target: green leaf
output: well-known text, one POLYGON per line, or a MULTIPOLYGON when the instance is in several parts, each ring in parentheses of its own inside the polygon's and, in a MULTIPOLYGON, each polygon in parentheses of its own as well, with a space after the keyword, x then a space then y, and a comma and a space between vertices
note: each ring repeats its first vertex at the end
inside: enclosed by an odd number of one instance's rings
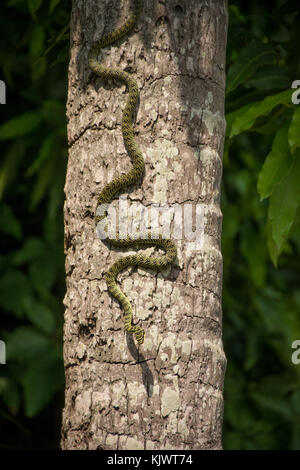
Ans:
POLYGON ((30 55, 31 59, 32 75, 33 82, 37 80, 45 73, 47 62, 46 64, 46 59, 43 54, 45 49, 44 42, 45 44, 45 34, 43 26, 36 26, 32 32, 29 48, 30 55))
POLYGON ((276 244, 273 238, 271 221, 268 218, 267 223, 267 245, 271 260, 276 268, 278 263, 279 252, 276 244))
POLYGON ((40 56, 37 60, 36 59, 32 65, 32 80, 35 81, 39 80, 45 73, 46 72, 47 64, 46 58, 44 56, 40 56))
POLYGON ((279 183, 288 173, 291 167, 293 160, 289 154, 288 141, 288 131, 290 122, 287 122, 278 130, 273 141, 272 148, 270 152, 267 156, 261 171, 260 172, 258 178, 258 191, 262 200, 270 196, 275 185, 279 183))
POLYGON ((266 66, 256 72, 255 74, 248 83, 256 88, 260 90, 268 90, 284 88, 288 88, 290 85, 290 81, 285 69, 277 66, 266 66))
POLYGON ((21 3, 23 4, 24 2, 24 0, 9 0, 8 2, 8 6, 13 6, 17 5, 21 3))
POLYGON ((7 140, 26 135, 32 132, 37 130, 41 122, 41 113, 37 111, 29 111, 15 118, 13 118, 5 123, 0 127, 0 141, 7 140))
POLYGON ((58 33, 58 34, 54 40, 52 42, 49 47, 45 50, 44 55, 46 56, 56 45, 58 43, 67 39, 67 33, 69 30, 69 25, 65 25, 58 33))
POLYGON ((227 113, 234 111, 237 111, 245 106, 248 106, 248 108, 253 104, 260 100, 264 98, 266 94, 260 90, 252 88, 250 88, 243 90, 243 94, 238 90, 234 92, 230 95, 230 100, 229 97, 226 101, 226 107, 227 113))
POLYGON ((41 54, 43 52, 44 48, 45 33, 43 28, 41 27, 43 26, 36 26, 33 30, 31 36, 30 44, 29 45, 29 49, 31 57, 35 58, 41 54))
POLYGON ((42 293, 50 290, 55 280, 57 271, 56 261, 56 256, 52 256, 50 252, 49 255, 42 258, 36 260, 30 264, 29 271, 30 280, 31 284, 35 287, 37 291, 42 293))
POLYGON ((293 450, 299 450, 300 448, 300 425, 296 423, 293 427, 292 434, 291 444, 290 449, 293 450))
POLYGON ((51 153, 53 147, 55 135, 51 134, 50 135, 46 137, 43 141, 38 153, 38 154, 33 163, 27 170, 26 173, 27 176, 31 176, 39 170, 44 162, 47 160, 51 153))
POLYGON ((17 328, 8 336, 6 344, 7 346, 7 360, 15 359, 22 360, 28 360, 41 353, 46 350, 49 350, 50 346, 51 346, 50 341, 45 335, 38 330, 32 327, 28 326, 22 326, 17 328))
POLYGON ((291 400, 292 407, 295 414, 296 415, 299 417, 300 417, 300 390, 296 390, 292 395, 291 400))
POLYGON ((62 0, 51 0, 49 9, 49 13, 51 14, 55 8, 60 2, 62 0))
POLYGON ((59 174, 56 180, 53 184, 50 190, 49 196, 48 211, 48 215, 49 219, 52 219, 52 225, 54 224, 54 220, 57 220, 57 215, 61 214, 61 210, 63 203, 63 190, 65 179, 65 169, 63 169, 59 174))
POLYGON ((13 262, 16 265, 20 265, 38 258, 44 256, 47 251, 45 244, 42 239, 35 237, 31 237, 26 239, 21 249, 14 253, 13 262))
POLYGON ((36 19, 36 13, 37 11, 41 6, 43 2, 43 0, 27 0, 28 8, 33 18, 36 19))
POLYGON ((297 105, 296 109, 293 114, 288 134, 288 142, 292 153, 294 153, 296 149, 300 146, 300 107, 298 106, 297 105))
POLYGON ((20 406, 21 398, 19 390, 15 382, 5 377, 1 377, 0 380, 0 394, 1 398, 12 414, 16 414, 20 406))
POLYGON ((289 421, 292 420, 293 416, 291 406, 289 402, 284 397, 270 396, 266 396, 252 391, 251 395, 252 399, 256 401, 263 409, 271 411, 275 413, 281 417, 289 421))
POLYGON ((57 125, 57 122, 59 118, 61 118, 64 124, 65 122, 65 112, 64 105, 60 102, 56 100, 46 100, 43 102, 42 111, 44 117, 44 121, 51 122, 57 125))
POLYGON ((0 230, 3 232, 13 236, 17 239, 21 239, 22 235, 22 227, 20 223, 9 206, 2 204, 0 206, 0 230))
POLYGON ((23 300, 24 308, 27 318, 36 326, 46 333, 52 333, 54 329, 55 325, 55 320, 53 315, 51 311, 47 306, 36 300, 32 297, 25 297, 23 300))
POLYGON ((271 136, 274 140, 274 137, 276 133, 276 129, 281 127, 277 124, 278 120, 278 115, 273 115, 273 116, 266 120, 261 124, 259 124, 255 125, 255 132, 259 134, 261 134, 268 137, 271 136))
POLYGON ((264 284, 266 276, 265 245, 265 241, 261 235, 247 226, 244 231, 243 229, 240 234, 241 241, 240 242, 240 246, 241 252, 246 260, 249 267, 249 273, 251 277, 253 283, 256 287, 260 287, 264 284))
POLYGON ((289 89, 274 95, 269 96, 260 102, 253 103, 245 112, 237 116, 234 120, 231 131, 230 138, 250 128, 254 125, 256 119, 259 117, 268 115, 275 107, 281 104, 286 104, 291 101, 291 97, 293 90, 289 89))
POLYGON ((230 429, 227 431, 224 436, 224 440, 225 446, 223 447, 227 450, 244 450, 244 437, 239 430, 237 431, 230 431, 230 429))
POLYGON ((250 335, 246 346, 246 358, 244 364, 244 369, 246 370, 250 370, 254 368, 259 361, 260 354, 259 345, 259 338, 257 333, 253 333, 255 334, 250 335))
MULTIPOLYGON (((288 312, 287 313, 288 308, 286 303, 279 292, 272 292, 266 287, 264 291, 261 291, 261 294, 258 293, 255 299, 255 305, 261 316, 260 324, 263 328, 266 335, 268 335, 268 341, 276 351, 277 349, 279 353, 278 356, 284 363, 290 363, 290 357, 291 331, 294 327, 294 323, 291 329, 288 312), (278 325, 280 325, 280 332, 278 329, 278 325)), ((284 387, 287 384, 283 384, 284 387)))
POLYGON ((272 64, 276 56, 273 48, 269 45, 254 41, 250 43, 247 47, 245 47, 239 55, 237 60, 230 68, 227 75, 227 93, 229 93, 235 89, 239 85, 249 80, 253 75, 256 71, 258 67, 267 64, 272 64))
POLYGON ((239 116, 244 114, 251 108, 252 104, 253 103, 250 103, 236 110, 229 113, 226 113, 225 117, 226 121, 226 135, 227 137, 230 136, 232 128, 232 126, 236 119, 238 119, 239 116))
POLYGON ((5 190, 10 183, 15 180, 18 173, 19 167, 21 163, 25 153, 26 147, 23 141, 19 140, 16 140, 8 145, 8 148, 4 155, 2 155, 3 160, 0 171, 0 198, 2 198, 5 190))
POLYGON ((23 310, 22 298, 25 296, 30 295, 30 287, 28 282, 24 274, 19 271, 15 270, 10 271, 5 273, 0 279, 0 304, 5 311, 12 312, 20 318, 23 314, 24 308, 23 310))
POLYGON ((30 210, 35 210, 38 205, 43 198, 47 193, 49 188, 55 177, 55 169, 56 171, 55 163, 55 159, 53 158, 47 160, 45 164, 41 169, 38 174, 38 178, 32 191, 31 197, 30 210))
POLYGON ((300 187, 299 183, 300 179, 300 154, 295 158, 290 172, 274 189, 271 196, 268 217, 270 221, 272 229, 272 237, 275 243, 279 255, 282 252, 283 246, 287 239, 291 228, 293 224, 296 213, 300 203, 300 187))
POLYGON ((32 417, 37 415, 51 400, 56 392, 63 387, 63 370, 61 358, 57 357, 57 354, 50 349, 47 353, 44 353, 30 362, 28 370, 25 375, 23 381, 25 404, 25 413, 27 417, 32 417))

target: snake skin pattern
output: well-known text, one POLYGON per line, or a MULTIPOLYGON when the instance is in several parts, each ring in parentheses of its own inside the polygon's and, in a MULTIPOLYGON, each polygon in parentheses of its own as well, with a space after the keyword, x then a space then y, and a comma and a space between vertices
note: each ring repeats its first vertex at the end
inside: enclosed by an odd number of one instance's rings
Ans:
MULTIPOLYGON (((143 6, 143 0, 134 0, 132 15, 120 28, 105 36, 90 48, 88 61, 90 69, 98 76, 104 80, 113 79, 120 81, 126 84, 129 95, 122 117, 122 131, 124 144, 127 152, 131 159, 132 167, 129 172, 114 179, 103 188, 98 198, 97 208, 101 205, 109 205, 116 195, 127 190, 133 185, 140 182, 143 176, 145 166, 143 156, 134 138, 133 127, 133 114, 137 106, 139 98, 139 90, 136 82, 130 74, 122 70, 105 67, 98 62, 98 56, 101 49, 115 42, 126 35, 136 24, 143 6)), ((125 315, 125 330, 135 334, 136 339, 139 344, 143 344, 145 332, 141 327, 132 324, 133 316, 132 306, 117 284, 116 279, 119 273, 129 267, 134 266, 157 271, 163 271, 175 261, 177 254, 176 245, 169 239, 163 238, 161 234, 156 238, 151 238, 151 233, 147 233, 144 237, 138 239, 120 238, 118 232, 115 238, 106 238, 111 246, 121 248, 132 248, 136 249, 145 247, 154 246, 164 250, 165 255, 149 256, 142 254, 137 254, 125 256, 114 263, 106 274, 105 278, 109 292, 123 307, 125 315)), ((95 219, 96 225, 107 217, 108 213, 104 211, 104 215, 99 216, 96 209, 95 219)))

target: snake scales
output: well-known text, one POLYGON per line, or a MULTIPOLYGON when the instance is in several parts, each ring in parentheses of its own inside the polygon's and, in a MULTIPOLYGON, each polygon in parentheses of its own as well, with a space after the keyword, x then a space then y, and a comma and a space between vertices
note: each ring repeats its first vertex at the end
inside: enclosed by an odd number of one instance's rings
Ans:
MULTIPOLYGON (((98 56, 101 49, 115 42, 126 35, 136 24, 143 6, 143 0, 134 0, 132 14, 126 22, 119 28, 103 37, 90 48, 88 61, 89 66, 96 75, 105 80, 114 79, 125 83, 129 94, 122 118, 122 131, 124 144, 127 152, 131 159, 132 167, 129 172, 114 179, 103 188, 98 198, 97 207, 110 204, 116 195, 127 190, 133 185, 140 182, 143 176, 145 166, 143 156, 134 138, 133 127, 133 114, 138 104, 139 94, 137 83, 130 74, 122 70, 105 67, 98 62, 98 56)), ((131 304, 119 287, 116 281, 118 274, 125 269, 132 266, 161 271, 168 267, 175 261, 177 254, 176 245, 169 239, 163 238, 161 234, 156 238, 151 238, 151 233, 146 234, 144 238, 135 239, 125 238, 120 238, 118 232, 115 238, 106 238, 112 246, 122 248, 126 247, 133 248, 155 246, 165 250, 165 255, 149 256, 142 254, 129 255, 121 258, 112 265, 106 274, 105 278, 109 292, 123 307, 125 315, 125 330, 135 334, 136 339, 139 344, 143 344, 145 332, 141 327, 132 324, 133 318, 133 313, 131 304)), ((99 216, 96 209, 95 219, 96 225, 107 216, 107 212, 99 216)))

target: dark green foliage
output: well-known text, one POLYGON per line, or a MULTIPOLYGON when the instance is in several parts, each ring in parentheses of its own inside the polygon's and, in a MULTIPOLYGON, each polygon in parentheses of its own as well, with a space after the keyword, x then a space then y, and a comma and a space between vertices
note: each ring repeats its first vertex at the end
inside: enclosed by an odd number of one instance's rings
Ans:
POLYGON ((291 102, 291 83, 300 77, 300 57, 296 52, 300 31, 299 3, 291 1, 274 1, 272 6, 258 1, 248 2, 234 0, 229 2, 230 21, 227 54, 228 69, 226 102, 227 132, 224 160, 222 209, 224 214, 223 235, 224 279, 224 341, 228 364, 225 387, 224 447, 228 449, 300 449, 300 365, 294 365, 291 360, 293 340, 300 339, 300 317, 299 258, 300 238, 299 215, 300 193, 300 140, 299 133, 300 107, 291 102))
POLYGON ((64 279, 63 232, 62 203, 66 163, 66 137, 65 104, 67 87, 69 2, 65 0, 7 0, 1 7, 1 43, 0 47, 1 79, 5 81, 7 88, 7 104, 1 107, 0 139, 1 147, 0 174, 0 224, 1 244, 0 267, 0 297, 1 319, 0 339, 6 342, 6 365, 0 365, 0 419, 1 425, 0 448, 59 446, 59 429, 64 383, 62 355, 62 339, 64 279))
MULTIPOLYGON (((228 72, 226 102, 227 134, 224 158, 222 209, 224 214, 223 231, 224 282, 224 341, 228 364, 225 385, 224 447, 228 449, 300 449, 300 365, 292 365, 291 358, 293 341, 300 338, 300 314, 299 259, 300 235, 299 187, 300 107, 291 102, 291 83, 300 78, 299 55, 300 33, 299 0, 274 0, 273 5, 259 1, 229 0, 230 21, 227 52, 227 68, 228 72)), ((0 140, 1 148, 0 171, 0 225, 1 241, 0 268, 0 302, 1 314, 0 337, 7 342, 7 364, 0 367, 0 448, 58 447, 63 392, 62 339, 64 276, 62 203, 66 161, 66 133, 65 110, 68 57, 68 29, 71 3, 67 0, 5 0, 1 6, 0 80, 5 80, 7 87, 7 105, 1 107, 0 140)))

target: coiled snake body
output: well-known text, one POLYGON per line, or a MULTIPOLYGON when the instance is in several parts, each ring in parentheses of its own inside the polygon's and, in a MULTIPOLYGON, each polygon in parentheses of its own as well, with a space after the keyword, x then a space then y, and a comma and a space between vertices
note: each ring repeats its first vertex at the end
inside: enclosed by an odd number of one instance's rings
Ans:
MULTIPOLYGON (((114 199, 117 194, 125 191, 140 181, 144 173, 144 160, 141 152, 134 138, 133 127, 133 114, 138 103, 139 93, 137 83, 131 75, 124 71, 103 66, 98 61, 98 56, 101 49, 115 42, 127 34, 136 24, 143 6, 143 0, 134 0, 132 15, 120 28, 105 36, 92 47, 89 52, 89 66, 94 73, 103 79, 114 79, 124 82, 127 86, 129 96, 122 117, 122 131, 125 148, 132 161, 132 167, 129 172, 114 179, 104 187, 98 198, 97 208, 101 205, 108 205, 114 199)), ((129 255, 121 258, 112 265, 105 276, 108 289, 112 296, 118 300, 124 310, 125 316, 125 330, 135 334, 136 339, 139 344, 143 344, 145 332, 141 327, 132 324, 133 314, 132 307, 128 299, 121 290, 116 281, 117 275, 127 267, 134 266, 160 271, 164 270, 173 263, 177 255, 176 245, 169 239, 165 239, 160 234, 158 238, 152 238, 150 233, 141 239, 120 238, 118 232, 115 238, 106 238, 112 246, 122 248, 127 247, 134 248, 156 246, 164 250, 166 254, 155 256, 148 256, 144 254, 129 255)), ((96 209, 95 221, 96 225, 107 216, 107 212, 99 216, 96 209)))

